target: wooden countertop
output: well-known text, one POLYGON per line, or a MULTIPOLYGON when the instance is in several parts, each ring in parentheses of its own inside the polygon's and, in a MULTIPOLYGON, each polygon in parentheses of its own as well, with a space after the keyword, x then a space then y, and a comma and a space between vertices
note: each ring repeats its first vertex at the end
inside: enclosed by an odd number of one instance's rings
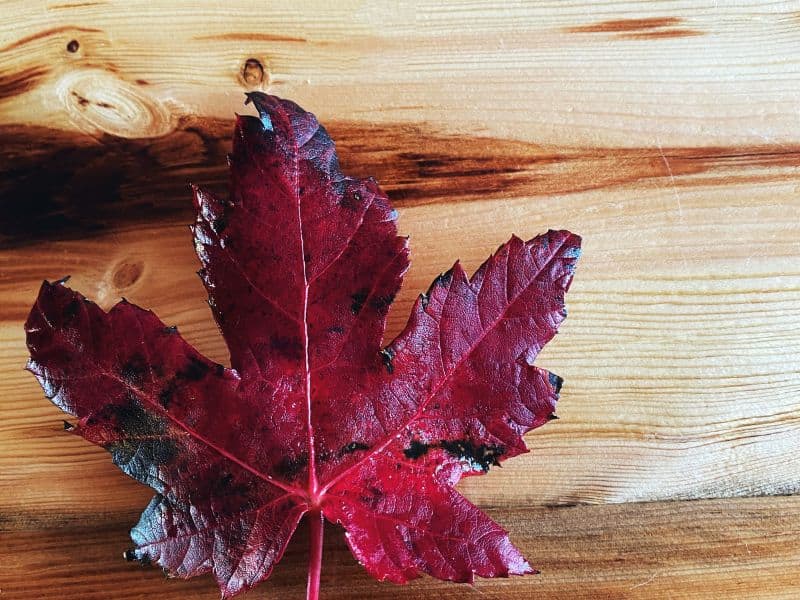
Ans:
MULTIPOLYGON (((224 190, 232 114, 245 111, 242 92, 258 88, 295 100, 327 124, 349 173, 376 176, 400 210, 400 231, 411 236, 413 265, 390 315, 390 335, 401 329, 416 294, 457 257, 472 269, 513 232, 527 238, 549 228, 568 228, 584 236, 584 253, 568 301, 571 316, 537 362, 566 378, 556 421, 526 436, 531 452, 459 488, 505 527, 542 575, 458 586, 424 578, 404 588, 374 582, 356 563, 333 526, 326 537, 322 598, 800 598, 800 421, 800 6, 795 2, 718 1, 409 3, 312 2, 302 8, 270 2, 65 2, 4 2, 0 11, 0 300, 0 599, 217 598, 212 578, 165 582, 160 571, 123 562, 129 530, 152 493, 118 472, 105 452, 62 432, 61 417, 23 367, 26 357, 22 324, 42 279, 71 274, 74 286, 107 308, 122 295, 173 323, 208 357, 226 363, 227 352, 207 310, 187 227, 192 215, 188 181, 224 190)), ((304 598, 306 535, 304 525, 272 578, 247 598, 304 598)))

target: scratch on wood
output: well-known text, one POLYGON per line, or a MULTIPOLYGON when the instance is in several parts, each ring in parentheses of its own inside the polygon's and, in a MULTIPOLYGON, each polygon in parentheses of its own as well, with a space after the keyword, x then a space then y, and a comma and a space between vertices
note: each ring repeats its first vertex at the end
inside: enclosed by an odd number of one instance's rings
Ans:
POLYGON ((647 585, 652 582, 656 578, 656 574, 654 573, 653 573, 650 578, 645 581, 642 582, 634 585, 629 588, 630 590, 635 589, 646 586, 647 585))
POLYGON ((657 136, 657 145, 662 159, 667 171, 677 205, 679 217, 683 220, 683 214, 681 200, 675 184, 675 178, 669 162, 663 150, 663 148, 659 138, 657 136))

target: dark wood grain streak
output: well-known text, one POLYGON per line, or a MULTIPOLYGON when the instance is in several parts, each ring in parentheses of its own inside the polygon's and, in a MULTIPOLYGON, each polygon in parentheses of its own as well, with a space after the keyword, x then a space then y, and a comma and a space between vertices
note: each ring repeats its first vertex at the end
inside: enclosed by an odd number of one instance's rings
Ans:
POLYGON ((705 32, 696 29, 680 28, 672 28, 668 29, 660 29, 648 31, 636 32, 620 34, 615 37, 622 39, 641 40, 669 38, 692 37, 703 35, 705 32))
POLYGON ((668 38, 689 37, 704 35, 705 31, 678 26, 686 21, 680 17, 654 17, 652 18, 624 19, 609 20, 585 25, 564 28, 565 32, 582 34, 595 33, 613 33, 617 39, 640 40, 668 38))
POLYGON ((0 52, 4 52, 21 47, 35 41, 46 38, 58 35, 65 32, 100 33, 102 30, 95 28, 66 25, 47 29, 23 37, 1 48, 0 52))
POLYGON ((0 103, 4 100, 27 92, 39 84, 43 78, 47 76, 50 70, 47 66, 41 65, 30 65, 22 70, 16 71, 0 71, 0 103))
POLYGON ((108 4, 108 2, 98 1, 90 1, 86 2, 67 3, 51 5, 47 6, 48 10, 65 10, 77 8, 82 8, 95 6, 99 6, 108 4))
POLYGON ((169 135, 154 139, 130 139, 105 135, 100 138, 44 128, 0 127, 0 206, 5 213, 0 229, 0 248, 47 239, 76 239, 139 223, 190 218, 189 183, 193 182, 219 192, 224 191, 227 178, 226 158, 232 127, 232 122, 206 120, 200 128, 190 121, 169 135))
MULTIPOLYGON (((706 176, 711 184, 722 175, 752 180, 788 178, 793 174, 780 171, 800 167, 800 146, 774 145, 696 148, 554 148, 523 141, 450 135, 425 126, 333 122, 328 129, 336 141, 343 168, 354 175, 376 177, 398 207, 444 202, 546 196, 622 186, 649 179, 665 179, 665 186, 696 185, 698 176, 706 176)), ((172 132, 159 138, 131 139, 107 135, 97 138, 83 134, 40 127, 0 126, 0 207, 5 217, 0 223, 0 247, 8 248, 46 240, 77 239, 152 222, 190 222, 192 215, 188 186, 190 182, 224 194, 227 183, 226 156, 233 124, 229 120, 187 119, 172 132)))
MULTIPOLYGON (((800 497, 775 497, 771 498, 548 508, 487 509, 489 514, 508 528, 512 538, 542 573, 534 577, 476 581, 476 586, 444 586, 427 577, 402 587, 372 580, 350 555, 339 527, 327 526, 323 572, 323 597, 328 600, 358 598, 458 599, 469 598, 605 599, 666 598, 681 590, 680 598, 705 599, 712 589, 715 597, 793 597, 800 593, 796 567, 800 558, 800 497)), ((129 544, 128 530, 139 515, 133 511, 87 516, 84 521, 39 523, 15 516, 0 521, 3 534, 2 591, 16 600, 37 600, 56 588, 62 600, 134 600, 156 596, 164 600, 183 598, 216 600, 220 594, 209 576, 186 581, 165 579, 158 569, 125 562, 121 555, 129 544)), ((301 527, 271 578, 258 589, 242 598, 303 598, 308 543, 305 523, 301 527)))
POLYGON ((641 18, 619 19, 607 20, 594 23, 566 28, 566 31, 572 33, 608 33, 629 32, 659 28, 666 27, 672 27, 683 23, 684 19, 677 17, 653 17, 649 18, 641 18))

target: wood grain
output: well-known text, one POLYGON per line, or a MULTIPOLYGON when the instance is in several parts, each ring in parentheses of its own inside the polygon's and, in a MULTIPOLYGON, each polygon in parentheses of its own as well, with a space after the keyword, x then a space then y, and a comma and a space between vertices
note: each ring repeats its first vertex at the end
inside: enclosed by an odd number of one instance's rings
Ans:
MULTIPOLYGON (((412 236, 413 267, 390 315, 390 333, 400 330, 415 295, 458 256, 472 269, 512 231, 527 237, 551 225, 580 231, 586 236, 585 253, 569 298, 570 315, 560 335, 543 353, 539 362, 567 378, 557 421, 527 437, 532 451, 486 477, 464 482, 464 489, 479 503, 503 497, 507 503, 613 502, 796 492, 800 474, 795 452, 799 439, 800 340, 796 334, 800 284, 797 259, 800 221, 786 218, 787 207, 794 211, 794 184, 771 182, 758 191, 740 184, 681 189, 681 216, 670 189, 637 185, 616 190, 613 204, 599 191, 553 198, 492 200, 424 205, 402 211, 400 230, 412 236), (731 203, 742 186, 748 196, 731 203), (725 218, 726 228, 713 225, 725 218)), ((72 284, 108 307, 122 295, 157 312, 166 322, 177 324, 188 339, 214 360, 227 361, 224 346, 213 324, 196 274, 197 264, 185 224, 152 226, 83 240, 43 244, 4 252, 1 287, 7 318, 2 330, 7 343, 0 364, 8 376, 0 381, 0 395, 15 398, 14 418, 0 423, 3 454, 16 460, 0 477, 27 492, 33 505, 48 497, 55 478, 68 481, 60 486, 64 511, 88 503, 122 502, 125 480, 115 475, 105 453, 61 432, 60 412, 43 400, 36 381, 20 369, 26 358, 21 324, 41 279, 73 275, 72 284), (73 458, 59 461, 60 478, 45 464, 66 454, 73 458), (97 477, 96 485, 84 486, 87 477, 97 477)), ((0 498, 0 503, 17 502, 17 498, 0 498)))
MULTIPOLYGON (((797 566, 800 555, 800 499, 793 497, 548 508, 488 509, 490 515, 509 526, 510 534, 542 573, 534 577, 476 581, 475 587, 451 584, 446 586, 430 578, 419 579, 402 588, 372 580, 351 556, 340 533, 331 525, 327 530, 321 596, 327 600, 357 598, 458 599, 463 598, 518 599, 644 599, 661 598, 704 599, 716 597, 750 599, 793 598, 800 594, 797 566)), ((21 600, 57 597, 64 599, 107 600, 110 589, 118 600, 143 600, 156 596, 165 600, 190 598, 216 600, 220 595, 209 575, 189 581, 166 580, 159 570, 125 562, 122 558, 129 526, 136 518, 135 513, 105 513, 90 520, 7 522, 3 525, 3 551, 8 553, 0 568, 5 573, 3 592, 21 600)), ((301 523, 297 536, 270 580, 244 598, 303 598, 307 539, 306 524, 301 523)))
MULTIPOLYGON (((75 287, 109 308, 121 295, 158 313, 212 359, 227 362, 226 350, 207 309, 186 224, 192 219, 188 181, 224 191, 231 120, 248 90, 261 89, 291 98, 318 114, 337 141, 342 163, 353 175, 375 175, 400 210, 400 230, 411 237, 413 266, 390 314, 389 335, 399 332, 417 293, 458 257, 472 269, 513 232, 528 238, 548 228, 570 228, 584 236, 584 255, 568 300, 570 317, 538 362, 566 378, 558 420, 527 436, 531 452, 460 486, 463 492, 502 522, 545 574, 537 578, 481 582, 473 589, 424 580, 401 591, 410 597, 679 598, 797 598, 799 501, 800 484, 800 188, 800 7, 792 1, 587 3, 362 2, 283 4, 234 0, 169 6, 153 2, 11 2, 0 8, 0 128, 0 490, 0 592, 10 598, 71 598, 217 597, 210 581, 162 583, 158 570, 134 568, 117 560, 150 493, 118 473, 105 453, 62 431, 61 416, 22 367, 26 357, 22 324, 41 280, 70 274, 75 287)), ((359 570, 335 535, 330 535, 324 585, 328 597, 394 597, 398 588, 373 583, 359 570)), ((268 596, 302 597, 305 543, 301 535, 266 588, 268 596)))

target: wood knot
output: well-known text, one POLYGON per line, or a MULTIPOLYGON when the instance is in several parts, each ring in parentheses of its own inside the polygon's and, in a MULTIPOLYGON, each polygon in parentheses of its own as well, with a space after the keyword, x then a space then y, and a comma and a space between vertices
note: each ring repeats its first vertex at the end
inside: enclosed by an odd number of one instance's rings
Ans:
POLYGON ((143 273, 144 269, 143 263, 136 261, 131 262, 123 261, 117 267, 112 277, 114 287, 118 290, 123 290, 131 287, 140 279, 143 273))
POLYGON ((241 78, 244 84, 248 87, 257 87, 265 83, 265 71, 261 61, 255 58, 249 58, 244 63, 241 74, 241 78))
POLYGON ((69 41, 66 47, 66 50, 70 53, 76 53, 80 49, 80 45, 78 41, 74 39, 70 41, 69 41))
POLYGON ((173 123, 169 111, 156 99, 145 93, 140 86, 133 85, 106 71, 99 69, 82 69, 66 73, 60 80, 57 87, 59 96, 71 120, 83 130, 94 134, 101 132, 124 138, 144 138, 161 136, 173 130, 173 123))

